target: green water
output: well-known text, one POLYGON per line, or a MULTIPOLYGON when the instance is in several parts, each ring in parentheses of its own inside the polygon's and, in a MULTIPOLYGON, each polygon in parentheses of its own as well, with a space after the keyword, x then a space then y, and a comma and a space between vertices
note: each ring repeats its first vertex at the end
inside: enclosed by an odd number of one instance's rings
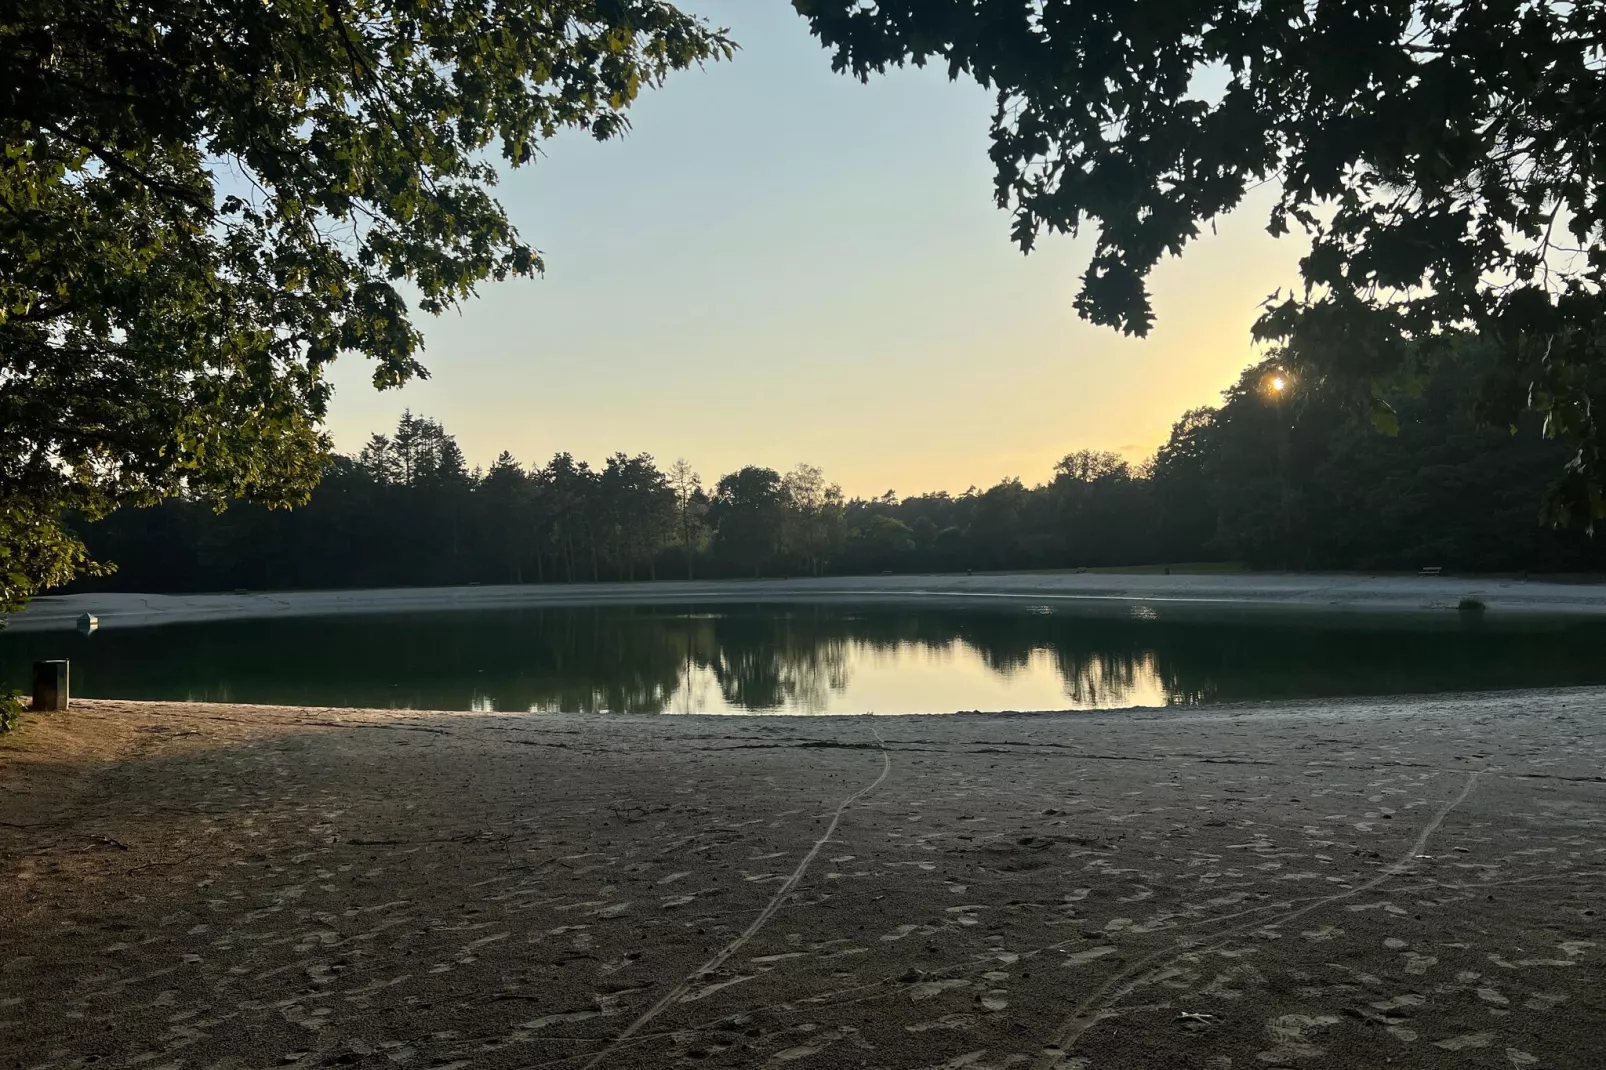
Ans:
POLYGON ((1146 611, 1090 616, 1018 609, 975 610, 791 606, 621 607, 256 620, 78 633, 0 633, 0 681, 26 689, 31 660, 64 657, 72 660, 72 691, 76 696, 491 711, 884 713, 1075 709, 1606 683, 1606 625, 1531 621, 1515 629, 1458 617, 1378 619, 1257 616, 1233 620, 1168 619, 1146 611))

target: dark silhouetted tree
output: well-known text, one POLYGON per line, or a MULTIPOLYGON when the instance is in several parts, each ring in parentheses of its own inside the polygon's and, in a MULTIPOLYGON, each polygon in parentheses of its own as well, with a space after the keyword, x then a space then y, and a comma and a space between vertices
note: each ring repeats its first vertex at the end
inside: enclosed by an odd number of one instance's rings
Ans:
POLYGON ((781 475, 772 469, 756 466, 748 466, 719 479, 708 514, 715 531, 714 550, 736 570, 758 576, 764 567, 774 562, 780 551, 786 523, 786 502, 781 475))
POLYGON ((98 518, 116 507, 185 496, 217 505, 242 497, 278 505, 302 502, 327 468, 329 443, 319 430, 330 392, 324 371, 337 354, 357 353, 373 361, 375 386, 392 387, 421 374, 415 310, 437 314, 467 299, 481 281, 537 274, 542 264, 492 196, 497 156, 514 168, 535 159, 542 141, 570 128, 604 139, 623 131, 627 106, 672 71, 731 53, 725 36, 662 0, 555 0, 533 4, 309 0, 298 4, 229 0, 137 0, 111 5, 75 0, 39 0, 0 12, 0 66, 6 80, 0 127, 6 165, 0 169, 0 612, 84 566, 83 549, 60 524, 67 512, 98 518))
POLYGON ((708 511, 708 499, 702 487, 700 477, 683 457, 673 463, 667 476, 670 487, 674 494, 678 530, 687 579, 693 579, 695 558, 704 534, 703 519, 708 511))
POLYGON ((1267 228, 1275 235, 1299 226, 1312 244, 1300 264, 1303 286, 1271 302, 1254 330, 1285 344, 1283 359, 1305 381, 1366 403, 1378 423, 1392 427, 1388 381, 1422 351, 1450 344, 1458 331, 1471 331, 1494 344, 1501 367, 1485 381, 1499 392, 1495 427, 1528 405, 1574 446, 1553 504, 1558 518, 1605 516, 1606 425, 1597 416, 1606 400, 1606 252, 1606 171, 1598 166, 1606 50, 1606 0, 1488 4, 1414 0, 1390 3, 1024 2, 1017 0, 792 0, 841 69, 863 79, 896 64, 940 62, 954 78, 970 76, 997 96, 990 145, 998 205, 1014 209, 1014 239, 1028 251, 1042 232, 1096 231, 1094 250, 1075 304, 1083 317, 1141 336, 1154 322, 1146 278, 1163 256, 1180 254, 1206 224, 1239 205, 1250 188, 1274 182, 1278 197, 1267 228))

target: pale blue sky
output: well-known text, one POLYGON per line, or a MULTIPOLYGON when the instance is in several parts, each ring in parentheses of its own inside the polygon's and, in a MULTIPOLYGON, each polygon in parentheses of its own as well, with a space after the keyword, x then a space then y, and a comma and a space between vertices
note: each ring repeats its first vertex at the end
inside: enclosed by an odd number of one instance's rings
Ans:
POLYGON ((551 142, 541 163, 505 175, 500 195, 523 234, 547 258, 546 278, 490 286, 458 313, 425 323, 430 381, 378 395, 360 359, 339 362, 330 425, 339 450, 353 451, 407 407, 443 421, 477 465, 506 448, 528 464, 563 449, 596 463, 612 451, 651 452, 664 463, 685 455, 709 481, 747 462, 785 470, 802 461, 818 464, 850 494, 964 489, 1014 475, 1040 482, 1062 454, 1080 448, 1115 449, 1136 460, 1152 451, 1184 408, 1213 403, 1254 355, 1247 332, 1262 298, 1294 280, 1300 245, 1263 234, 1269 196, 1262 194, 1152 279, 1160 323, 1142 342, 1078 321, 1071 305, 1091 241, 1046 237, 1028 258, 1008 241, 1009 216, 993 206, 987 143, 991 98, 971 82, 950 83, 940 71, 901 71, 864 85, 838 74, 786 0, 693 0, 682 5, 730 28, 742 48, 733 61, 681 74, 637 102, 630 135, 601 145, 576 135, 551 142))

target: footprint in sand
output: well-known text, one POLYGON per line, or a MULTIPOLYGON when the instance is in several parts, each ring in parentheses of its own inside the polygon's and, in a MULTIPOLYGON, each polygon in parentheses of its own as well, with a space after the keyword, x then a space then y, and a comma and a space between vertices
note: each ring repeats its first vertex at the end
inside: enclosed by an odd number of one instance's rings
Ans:
POLYGON ((1067 955, 1062 964, 1068 966, 1075 966, 1084 964, 1116 952, 1118 948, 1111 946, 1102 946, 1067 955))
POLYGON ((765 964, 809 956, 811 952, 787 952, 751 958, 750 961, 756 964, 765 964))
POLYGON ((1511 961, 1495 953, 1490 953, 1487 957, 1494 964, 1504 969, 1524 969, 1538 967, 1558 967, 1563 968, 1575 966, 1577 962, 1573 959, 1522 959, 1511 961))
POLYGON ((1462 1035, 1434 1042, 1434 1046, 1449 1051, 1458 1051, 1488 1047, 1493 1042, 1495 1035, 1491 1032, 1480 1032, 1462 1035))
POLYGON ((602 1011, 590 1009, 546 1015, 523 1023, 519 1028, 530 1031, 538 1031, 553 1025, 584 1021, 602 1016, 602 1011))
POLYGON ((1409 993, 1393 997, 1387 1000, 1375 1002, 1371 1004, 1374 1009, 1385 1012, 1411 1007, 1422 1006, 1426 1001, 1426 997, 1413 993, 1409 993))
POLYGON ((1407 952, 1402 956, 1406 959, 1405 972, 1409 975, 1425 975, 1431 967, 1437 964, 1438 960, 1435 956, 1424 955, 1414 952, 1407 952))
POLYGON ((1340 1022, 1338 1017, 1327 1015, 1314 1016, 1291 1014, 1277 1017, 1266 1022, 1265 1029, 1274 1044, 1273 1048, 1256 1054, 1260 1061, 1277 1065, 1297 1059, 1315 1058, 1324 1054, 1325 1050, 1310 1041, 1308 1034, 1340 1022))
POLYGON ((1404 1043, 1412 1043, 1419 1038, 1419 1032, 1405 1024, 1411 1018, 1410 1009, 1423 1005, 1426 1001, 1425 997, 1418 994, 1410 993, 1371 1003, 1372 1010, 1361 1010, 1361 1014, 1365 1017, 1383 1024, 1389 1033, 1404 1043))
MULTIPOLYGON (((777 1052, 769 1057, 768 1064, 773 1065, 790 1063, 816 1055, 834 1043, 846 1039, 853 1040, 863 1047, 863 1041, 856 1038, 857 1030, 851 1027, 840 1027, 817 1034, 807 1043, 792 1046, 777 1052)), ((806 1028, 811 1031, 819 1028, 811 1023, 806 1028)))
MULTIPOLYGON (((1060 1059, 1053 1064, 1051 1070, 1091 1070, 1092 1066, 1091 1058, 1077 1056, 1060 1059)), ((1230 1067, 1230 1062, 1225 1065, 1230 1067)))
POLYGON ((967 987, 971 984, 968 980, 957 978, 946 978, 944 979, 918 982, 910 986, 908 990, 911 1000, 917 1002, 928 1000, 935 997, 948 990, 967 987))
POLYGON ((908 1025, 904 1027, 907 1032, 916 1033, 926 1032, 934 1030, 968 1030, 974 1026, 976 1018, 973 1014, 947 1014, 939 1019, 908 1025))
MULTIPOLYGON (((989 1060, 987 1049, 981 1049, 956 1056, 942 1063, 924 1068, 924 1070, 1005 1070, 1028 1062, 1027 1056, 1016 1054, 1005 1055, 996 1061, 989 1060)), ((1057 1065, 1055 1070, 1081 1070, 1089 1064, 1084 1062, 1079 1065, 1069 1063, 1057 1065)))

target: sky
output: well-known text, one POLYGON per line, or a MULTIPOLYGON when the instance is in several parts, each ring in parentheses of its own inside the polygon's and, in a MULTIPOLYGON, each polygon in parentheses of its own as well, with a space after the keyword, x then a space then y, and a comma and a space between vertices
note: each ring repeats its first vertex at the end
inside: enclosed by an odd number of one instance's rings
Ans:
POLYGON ((1159 322, 1141 341, 1078 320, 1072 304, 1092 246, 1091 237, 1044 236, 1028 257, 1009 240, 1010 215, 995 206, 987 150, 992 98, 973 82, 949 82, 944 71, 907 69, 864 83, 831 72, 829 58, 785 0, 690 0, 680 5, 730 29, 741 48, 732 61, 681 73, 637 100, 626 137, 599 144, 577 133, 551 140, 537 164, 504 173, 498 195, 525 239, 544 254, 545 277, 484 286, 478 297, 438 320, 420 315, 431 379, 379 394, 361 357, 336 362, 329 427, 339 451, 356 452, 371 432, 390 429, 405 407, 443 422, 474 465, 487 465, 502 450, 536 465, 562 449, 594 464, 619 451, 690 460, 709 484, 746 463, 787 470, 802 462, 818 465, 851 496, 985 487, 1014 475, 1033 485, 1050 477, 1054 461, 1074 449, 1114 450, 1136 462, 1153 453, 1183 410, 1214 403, 1256 354, 1248 331, 1265 296, 1296 281, 1301 244, 1264 233, 1273 194, 1263 190, 1150 278, 1159 322))

